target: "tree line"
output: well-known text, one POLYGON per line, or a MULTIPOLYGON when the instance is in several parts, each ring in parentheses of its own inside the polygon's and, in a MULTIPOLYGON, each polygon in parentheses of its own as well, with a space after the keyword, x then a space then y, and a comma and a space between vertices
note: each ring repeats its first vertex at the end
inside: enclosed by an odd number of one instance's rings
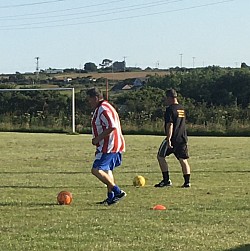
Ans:
MULTIPOLYGON (((172 88, 176 89, 179 94, 179 100, 185 106, 187 113, 188 132, 195 134, 230 134, 250 135, 250 70, 248 67, 239 69, 223 68, 212 66, 199 69, 192 69, 170 70, 169 74, 164 76, 153 75, 148 77, 147 83, 139 89, 109 93, 110 102, 116 107, 120 115, 123 125, 125 131, 130 132, 161 133, 163 128, 163 115, 165 108, 162 99, 167 89, 172 88)), ((69 130, 71 123, 71 98, 69 93, 57 92, 52 91, 40 92, 29 91, 27 92, 0 92, 0 129, 5 130, 9 128, 26 128, 27 130, 33 128, 50 128, 61 130, 69 130)), ((90 127, 91 110, 86 100, 85 90, 80 90, 76 95, 76 127, 79 132, 89 131, 90 127)), ((12 88, 11 86, 1 85, 0 88, 12 88)), ((102 84, 100 88, 104 88, 102 84)))

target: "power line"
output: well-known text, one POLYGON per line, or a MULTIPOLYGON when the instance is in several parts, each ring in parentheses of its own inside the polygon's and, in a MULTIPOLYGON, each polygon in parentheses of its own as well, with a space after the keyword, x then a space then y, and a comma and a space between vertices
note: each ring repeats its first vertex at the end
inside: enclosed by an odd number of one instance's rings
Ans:
MULTIPOLYGON (((92 13, 97 12, 100 14, 96 14, 82 17, 77 17, 60 20, 56 20, 44 21, 33 23, 29 23, 21 24, 21 25, 26 26, 41 24, 62 22, 76 20, 86 18, 98 17, 103 16, 132 11, 139 10, 147 8, 157 7, 161 5, 164 5, 177 2, 183 1, 185 0, 175 0, 171 1, 168 1, 167 3, 164 1, 159 1, 155 3, 148 3, 146 7, 145 4, 135 5, 130 6, 126 7, 116 8, 111 9, 113 11, 109 12, 104 13, 106 12, 104 11, 110 11, 110 8, 109 10, 103 10, 88 12, 84 12, 87 13, 92 13), (101 14, 99 13, 100 11, 101 13, 101 14)), ((73 15, 73 16, 85 14, 83 13, 72 13, 74 14, 62 15, 65 16, 73 15)), ((20 26, 20 24, 16 24, 18 25, 14 25, 4 26, 7 27, 16 27, 20 26)), ((1 25, 0 27, 1 29, 1 25)))
POLYGON ((35 16, 40 15, 48 14, 52 13, 65 12, 75 10, 84 9, 88 8, 101 6, 104 5, 126 1, 127 0, 118 0, 114 1, 110 1, 102 3, 96 4, 87 5, 80 7, 68 8, 60 10, 49 11, 43 12, 38 12, 25 14, 17 15, 4 16, 0 17, 0 19, 12 18, 19 17, 35 16))
POLYGON ((183 53, 179 54, 180 56, 180 68, 182 68, 183 62, 183 53))
POLYGON ((56 2, 61 2, 66 1, 68 0, 54 0, 50 1, 36 2, 24 4, 8 5, 4 6, 0 6, 0 8, 12 8, 21 7, 32 6, 37 5, 48 4, 56 2))
MULTIPOLYGON (((52 28, 58 27, 62 27, 73 26, 90 24, 108 22, 120 20, 125 20, 137 18, 142 17, 157 15, 175 12, 183 11, 188 10, 205 7, 221 4, 235 1, 237 0, 224 0, 222 1, 199 5, 190 6, 190 7, 181 8, 173 10, 162 11, 144 14, 134 16, 122 17, 107 19, 103 20, 99 20, 83 22, 67 24, 60 24, 54 25, 26 27, 12 28, 5 28, 9 26, 7 26, 0 28, 0 30, 16 30, 33 29, 52 28)), ((97 15, 97 16, 101 16, 104 14, 99 14, 101 15, 97 15)), ((22 26, 20 25, 15 25, 18 26, 22 26)), ((67 20, 63 20, 61 21, 65 21, 67 20)), ((29 25, 28 24, 25 24, 25 25, 29 25)), ((30 25, 32 25, 33 24, 29 24, 30 25)), ((183 0, 178 0, 181 1, 183 0)))

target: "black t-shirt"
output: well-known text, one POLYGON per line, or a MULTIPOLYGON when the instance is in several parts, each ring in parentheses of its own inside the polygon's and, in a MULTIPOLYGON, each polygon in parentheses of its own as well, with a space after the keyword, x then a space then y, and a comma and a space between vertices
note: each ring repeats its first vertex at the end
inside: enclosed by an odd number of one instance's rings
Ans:
POLYGON ((178 104, 173 104, 166 108, 165 117, 165 133, 166 131, 166 127, 167 123, 173 123, 173 133, 171 138, 171 142, 174 146, 175 143, 181 144, 182 143, 187 143, 187 135, 185 121, 185 117, 186 117, 184 109, 182 105, 178 104))

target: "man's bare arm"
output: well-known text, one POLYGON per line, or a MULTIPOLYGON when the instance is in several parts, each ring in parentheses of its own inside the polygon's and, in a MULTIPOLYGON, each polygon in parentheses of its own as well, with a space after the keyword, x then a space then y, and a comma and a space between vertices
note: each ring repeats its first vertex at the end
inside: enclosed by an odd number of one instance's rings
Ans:
POLYGON ((110 127, 112 128, 108 128, 104 130, 101 134, 96 137, 92 139, 92 144, 95 145, 96 145, 107 136, 113 131, 116 129, 114 128, 110 127))
POLYGON ((172 148, 171 139, 173 132, 173 123, 167 123, 166 128, 166 139, 168 143, 168 145, 171 149, 172 148))

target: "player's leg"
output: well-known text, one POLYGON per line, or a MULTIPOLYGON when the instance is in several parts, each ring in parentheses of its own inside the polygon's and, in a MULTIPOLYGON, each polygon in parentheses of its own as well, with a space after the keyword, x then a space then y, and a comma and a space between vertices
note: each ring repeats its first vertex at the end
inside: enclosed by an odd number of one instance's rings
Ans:
POLYGON ((115 183, 114 176, 113 175, 113 171, 111 170, 107 170, 106 172, 114 183, 115 183))
POLYGON ((114 182, 112 183, 115 183, 113 173, 111 170, 105 170, 105 173, 107 173, 112 181, 114 182))
POLYGON ((173 185, 169 177, 169 169, 168 164, 166 160, 166 155, 167 157, 170 153, 171 155, 171 149, 168 148, 168 145, 166 140, 163 140, 163 141, 160 146, 157 154, 157 158, 162 174, 163 179, 157 184, 155 184, 155 187, 165 187, 173 185))
POLYGON ((190 181, 191 170, 190 166, 188 162, 189 155, 188 154, 188 148, 186 144, 181 144, 183 145, 178 146, 175 154, 178 159, 182 169, 184 181, 184 184, 181 186, 184 188, 189 188, 191 186, 190 181))
POLYGON ((96 168, 93 167, 91 170, 91 173, 95 176, 103 183, 108 186, 107 187, 108 191, 112 191, 113 186, 115 185, 112 177, 110 177, 110 176, 106 171, 96 168))
MULTIPOLYGON (((122 155, 119 151, 118 153, 113 154, 113 157, 110 162, 110 166, 109 175, 113 178, 113 182, 115 183, 113 173, 114 168, 115 168, 121 165, 122 161, 122 155)), ((114 192, 114 198, 112 202, 115 203, 117 202, 126 196, 126 192, 120 189, 120 188, 117 184, 113 187, 112 191, 114 192)))
POLYGON ((121 158, 120 154, 116 153, 108 153, 106 154, 98 154, 93 164, 92 171, 91 169, 92 174, 98 178, 102 183, 106 184, 107 188, 107 199, 103 201, 105 203, 106 201, 108 205, 112 204, 116 202, 121 198, 127 194, 123 191, 115 184, 113 174, 112 172, 114 167, 118 165, 118 160, 120 164, 121 162, 121 158))
POLYGON ((181 159, 180 157, 179 161, 181 165, 183 174, 184 182, 185 183, 181 186, 184 188, 188 188, 191 187, 190 178, 190 167, 187 159, 181 159))
POLYGON ((182 169, 183 175, 190 174, 190 171, 191 169, 187 159, 181 159, 180 157, 179 161, 181 165, 182 169))
POLYGON ((100 202, 100 204, 111 204, 111 203, 115 196, 113 191, 112 190, 115 186, 113 180, 106 171, 102 170, 99 168, 94 168, 94 167, 91 169, 91 173, 95 176, 103 183, 107 186, 107 199, 103 200, 105 201, 100 202))

